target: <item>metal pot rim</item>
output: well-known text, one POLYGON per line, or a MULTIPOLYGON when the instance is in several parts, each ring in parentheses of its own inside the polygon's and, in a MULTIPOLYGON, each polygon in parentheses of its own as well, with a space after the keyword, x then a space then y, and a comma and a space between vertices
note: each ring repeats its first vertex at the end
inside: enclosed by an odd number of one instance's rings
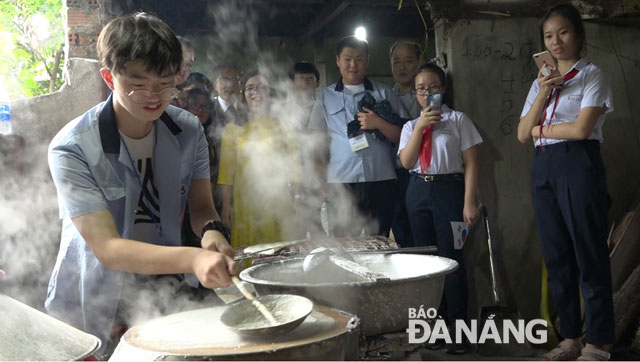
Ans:
MULTIPOLYGON (((430 255, 410 254, 396 254, 386 255, 382 253, 378 255, 386 257, 394 257, 394 255, 417 255, 421 257, 434 258, 438 259, 448 265, 439 271, 428 274, 402 278, 390 278, 390 281, 378 282, 369 280, 357 281, 334 282, 328 283, 300 283, 292 282, 272 281, 263 279, 259 279, 249 274, 261 268, 271 267, 276 264, 287 264, 299 261, 303 261, 305 257, 296 257, 269 263, 260 264, 252 266, 242 271, 239 275, 241 279, 247 282, 259 285, 284 286, 291 287, 319 288, 331 286, 333 287, 340 286, 350 287, 355 286, 362 286, 377 285, 391 282, 396 283, 403 283, 428 278, 434 278, 446 275, 456 270, 459 266, 455 260, 443 257, 430 255)), ((374 253, 368 254, 373 256, 374 253)))

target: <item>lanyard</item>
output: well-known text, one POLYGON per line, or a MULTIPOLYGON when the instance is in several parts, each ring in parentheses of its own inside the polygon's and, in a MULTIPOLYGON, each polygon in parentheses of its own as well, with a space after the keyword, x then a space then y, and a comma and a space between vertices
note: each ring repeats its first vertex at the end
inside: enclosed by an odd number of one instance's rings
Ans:
MULTIPOLYGON (((151 205, 152 197, 148 190, 143 185, 141 176, 137 168, 134 163, 127 145, 120 134, 120 139, 124 147, 131 165, 131 167, 142 192, 142 200, 148 210, 148 214, 152 220, 156 228, 159 237, 162 238, 162 225, 160 219, 153 213, 151 205)), ((155 152, 155 146, 157 142, 157 134, 154 128, 154 144, 152 156, 155 152)))
MULTIPOLYGON (((541 118, 540 125, 539 137, 541 146, 542 146, 542 134, 544 125, 546 120, 547 110, 550 104, 552 98, 555 96, 554 105, 552 109, 551 115, 549 118, 549 125, 551 125, 553 117, 555 113, 559 100, 560 92, 562 88, 558 89, 554 89, 547 99, 544 107, 544 111, 541 118)), ((579 71, 577 68, 573 68, 563 76, 563 87, 565 83, 572 79, 577 75, 579 71)))

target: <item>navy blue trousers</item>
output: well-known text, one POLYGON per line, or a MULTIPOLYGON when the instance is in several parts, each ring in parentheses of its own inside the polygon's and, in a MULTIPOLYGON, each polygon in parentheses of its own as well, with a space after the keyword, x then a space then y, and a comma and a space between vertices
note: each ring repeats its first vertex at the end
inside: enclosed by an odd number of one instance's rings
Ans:
POLYGON ((440 309, 440 313, 449 325, 453 325, 457 319, 466 320, 468 291, 462 249, 454 249, 453 233, 451 225, 452 221, 463 222, 464 190, 464 180, 459 180, 427 182, 411 175, 406 196, 406 203, 413 236, 413 242, 415 246, 437 246, 437 255, 456 260, 460 268, 445 277, 444 293, 440 309))
POLYGON ((371 227, 367 231, 369 235, 377 235, 388 236, 392 225, 394 209, 394 202, 396 195, 396 180, 385 180, 385 181, 339 184, 334 184, 329 188, 334 205, 345 201, 337 199, 345 196, 338 191, 345 188, 352 198, 359 213, 367 219, 364 224, 359 223, 357 217, 352 219, 348 215, 340 215, 338 210, 332 210, 332 217, 335 221, 333 224, 333 229, 335 236, 341 237, 354 236, 360 236, 363 227, 371 227), (339 220, 341 216, 344 218, 339 220))
POLYGON ((571 141, 537 148, 531 175, 531 187, 535 217, 545 263, 548 270, 548 282, 560 319, 560 334, 566 338, 579 338, 582 334, 582 328, 579 286, 585 301, 586 342, 597 345, 612 344, 615 340, 610 264, 606 242, 607 236, 607 217, 610 201, 607 190, 605 171, 598 141, 571 141))
POLYGON ((409 171, 403 168, 401 169, 396 169, 397 181, 396 187, 397 189, 397 193, 394 208, 394 213, 392 227, 393 234, 396 242, 402 247, 410 247, 414 246, 412 233, 406 205, 406 194, 408 187, 410 176, 409 171))

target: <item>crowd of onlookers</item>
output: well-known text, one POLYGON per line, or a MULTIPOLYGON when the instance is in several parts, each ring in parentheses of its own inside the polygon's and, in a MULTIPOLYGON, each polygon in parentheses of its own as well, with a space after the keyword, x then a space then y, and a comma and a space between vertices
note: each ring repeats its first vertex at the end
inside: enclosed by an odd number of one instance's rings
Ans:
MULTIPOLYGON (((336 211, 357 212, 362 214, 334 217, 330 235, 388 234, 392 226, 395 240, 404 246, 412 245, 412 236, 405 204, 405 193, 408 186, 409 174, 396 159, 400 128, 407 120, 418 117, 422 109, 416 97, 413 82, 423 55, 420 45, 411 41, 399 41, 392 46, 389 53, 395 82, 393 89, 377 82, 373 101, 387 102, 386 116, 393 114, 395 124, 388 126, 377 124, 386 121, 373 110, 358 112, 356 98, 351 99, 351 107, 338 117, 363 118, 361 129, 374 136, 371 146, 376 158, 384 154, 383 159, 370 159, 368 165, 354 165, 353 175, 338 181, 331 179, 331 161, 343 156, 331 155, 331 143, 318 120, 324 116, 318 107, 324 107, 324 97, 320 93, 320 102, 316 101, 321 75, 313 62, 303 61, 295 62, 288 71, 288 81, 274 79, 273 72, 267 69, 242 71, 235 62, 223 61, 213 66, 211 79, 199 72, 190 72, 194 59, 194 50, 190 40, 179 36, 182 45, 183 65, 178 75, 178 93, 172 104, 196 115, 202 124, 210 146, 210 169, 214 203, 223 221, 230 227, 234 247, 319 235, 321 231, 320 208, 323 203, 331 202, 336 211), (263 162, 285 166, 275 168, 275 174, 269 176, 268 171, 274 167, 256 165, 260 172, 256 173, 246 163, 263 162), (250 138, 253 151, 244 149, 246 140, 242 138, 250 138), (263 152, 270 147, 275 149, 271 159, 263 152), (352 206, 342 200, 345 196, 356 201, 352 206), (374 182, 365 189, 356 184, 374 182), (376 147, 376 141, 382 142, 383 148, 376 147), (259 190, 264 183, 269 190, 259 190), (333 182, 339 184, 339 188, 332 187, 333 182), (265 199, 267 193, 275 197, 265 199), (325 182, 329 171, 329 183, 325 182)), ((366 76, 369 58, 368 44, 353 37, 342 39, 336 55, 341 74, 340 84, 356 81, 369 85, 374 84, 366 76), (357 61, 352 61, 350 52, 363 52, 357 61), (344 81, 354 70, 357 77, 344 81)), ((198 242, 190 227, 185 227, 185 239, 198 242)), ((362 92, 352 93, 359 99, 362 92)))

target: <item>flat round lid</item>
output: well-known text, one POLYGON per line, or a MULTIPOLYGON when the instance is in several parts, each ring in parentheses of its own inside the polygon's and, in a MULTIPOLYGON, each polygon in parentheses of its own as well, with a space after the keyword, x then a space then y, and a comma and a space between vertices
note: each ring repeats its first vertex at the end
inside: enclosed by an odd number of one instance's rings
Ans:
POLYGON ((315 306, 313 311, 300 326, 286 334, 273 336, 248 337, 240 335, 228 328, 221 322, 220 318, 227 306, 217 306, 209 308, 200 309, 178 313, 155 319, 134 327, 127 331, 122 338, 114 356, 120 349, 132 347, 150 352, 157 352, 161 354, 170 354, 194 356, 219 356, 266 352, 275 350, 300 346, 325 340, 341 335, 357 327, 357 319, 351 315, 333 308, 315 306))

